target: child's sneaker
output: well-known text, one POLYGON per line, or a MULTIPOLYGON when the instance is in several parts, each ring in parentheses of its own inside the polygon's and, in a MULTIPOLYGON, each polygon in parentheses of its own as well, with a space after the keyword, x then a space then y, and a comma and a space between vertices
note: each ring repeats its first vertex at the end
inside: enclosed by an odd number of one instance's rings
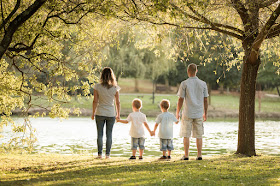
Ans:
POLYGON ((202 157, 197 157, 196 160, 202 160, 202 157))
POLYGON ((139 160, 143 160, 143 157, 141 156, 139 156, 139 160))
POLYGON ((167 156, 167 160, 171 160, 171 156, 167 156))
POLYGON ((134 156, 132 156, 128 159, 131 160, 136 160, 136 157, 134 156))
POLYGON ((163 156, 158 159, 160 160, 167 160, 167 157, 165 156, 163 156))

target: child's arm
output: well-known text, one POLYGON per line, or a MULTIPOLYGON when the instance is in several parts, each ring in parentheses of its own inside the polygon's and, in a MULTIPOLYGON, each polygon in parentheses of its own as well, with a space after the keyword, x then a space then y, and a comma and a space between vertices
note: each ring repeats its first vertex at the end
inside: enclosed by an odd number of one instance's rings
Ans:
POLYGON ((152 137, 153 134, 153 131, 151 131, 147 123, 148 122, 144 122, 145 127, 146 127, 152 137))
POLYGON ((179 123, 179 119, 177 122, 174 123, 177 124, 179 123))
POLYGON ((153 133, 154 132, 155 133, 159 124, 157 122, 154 127, 153 133))
POLYGON ((126 120, 117 119, 117 122, 120 122, 125 124, 130 123, 128 122, 130 121, 126 120))

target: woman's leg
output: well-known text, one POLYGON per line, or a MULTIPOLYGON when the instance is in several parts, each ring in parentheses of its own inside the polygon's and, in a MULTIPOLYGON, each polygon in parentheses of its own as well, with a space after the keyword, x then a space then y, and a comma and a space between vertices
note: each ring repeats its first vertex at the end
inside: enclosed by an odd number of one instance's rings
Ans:
POLYGON ((98 155, 100 156, 102 155, 103 145, 103 131, 105 122, 105 118, 101 116, 95 116, 96 120, 97 134, 97 141, 98 151, 98 155))
POLYGON ((109 156, 110 154, 112 142, 112 134, 113 128, 115 121, 115 117, 106 117, 106 156, 109 156))

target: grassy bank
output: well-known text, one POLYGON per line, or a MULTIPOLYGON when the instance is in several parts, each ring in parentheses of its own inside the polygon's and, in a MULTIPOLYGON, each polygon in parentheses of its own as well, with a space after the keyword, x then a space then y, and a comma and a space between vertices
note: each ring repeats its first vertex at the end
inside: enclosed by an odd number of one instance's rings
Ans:
POLYGON ((122 185, 193 185, 239 185, 243 184, 248 185, 280 185, 280 157, 267 156, 247 157, 239 157, 235 155, 206 158, 200 162, 193 159, 189 161, 182 161, 177 157, 173 157, 173 160, 169 162, 160 162, 153 158, 147 158, 142 161, 130 161, 125 158, 112 158, 108 160, 96 160, 89 156, 83 156, 47 155, 0 155, 0 185, 64 185, 68 184, 85 185, 109 185, 113 184, 122 185))
MULTIPOLYGON (((139 98, 142 100, 143 104, 142 112, 146 114, 151 117, 154 117, 160 113, 159 103, 162 99, 166 99, 170 100, 171 104, 170 111, 175 113, 176 109, 176 105, 178 98, 175 94, 155 94, 155 101, 153 105, 152 98, 152 94, 145 94, 141 93, 137 94, 130 94, 120 93, 121 109, 121 114, 125 117, 131 110, 131 103, 134 98, 139 98)), ((211 96, 211 104, 209 107, 209 116, 212 116, 214 118, 238 118, 239 100, 239 95, 215 94, 211 96)), ((262 99, 261 106, 261 112, 259 112, 258 105, 258 100, 256 100, 256 112, 259 117, 269 119, 267 118, 275 119, 279 117, 278 115, 274 116, 269 116, 268 112, 269 113, 279 113, 280 107, 280 97, 272 98, 266 97, 262 99)), ((73 106, 89 110, 92 109, 92 98, 88 99, 84 97, 80 99, 75 99, 70 103, 63 105, 66 107, 73 107, 73 106)))

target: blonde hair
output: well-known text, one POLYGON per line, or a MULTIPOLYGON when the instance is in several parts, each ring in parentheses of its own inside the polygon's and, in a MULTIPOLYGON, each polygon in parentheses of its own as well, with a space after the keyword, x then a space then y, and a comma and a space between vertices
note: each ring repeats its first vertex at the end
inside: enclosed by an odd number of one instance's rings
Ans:
POLYGON ((103 86, 108 88, 108 89, 112 87, 113 86, 117 86, 117 82, 113 71, 110 67, 105 67, 102 71, 100 79, 100 82, 103 86))
POLYGON ((136 108, 137 109, 141 109, 142 105, 142 101, 140 99, 136 98, 132 101, 132 106, 136 108))
POLYGON ((191 74, 191 75, 195 75, 197 71, 197 65, 193 63, 189 64, 187 68, 187 72, 191 74))
POLYGON ((160 107, 165 109, 168 110, 170 106, 170 101, 166 99, 163 99, 160 103, 160 107))

